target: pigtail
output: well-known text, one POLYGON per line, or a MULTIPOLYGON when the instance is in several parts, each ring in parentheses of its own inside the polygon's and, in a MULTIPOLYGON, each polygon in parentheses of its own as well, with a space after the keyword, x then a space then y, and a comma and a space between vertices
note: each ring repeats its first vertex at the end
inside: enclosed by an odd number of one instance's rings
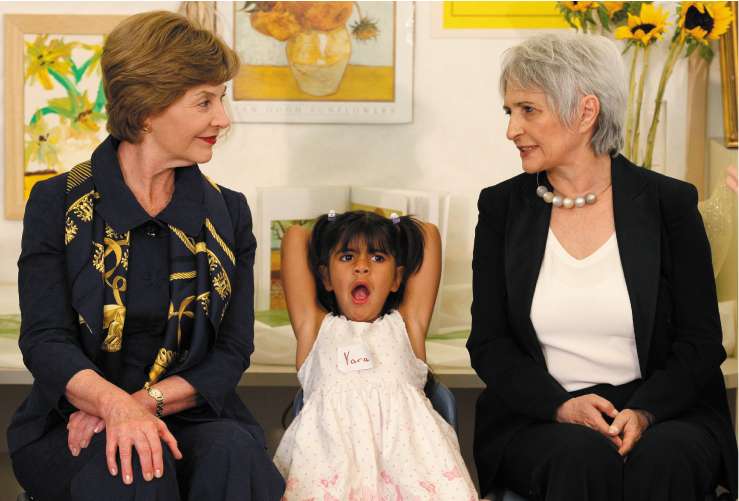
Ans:
POLYGON ((330 254, 332 247, 333 247, 330 234, 335 228, 335 222, 329 219, 329 215, 325 214, 317 218, 312 230, 309 244, 308 259, 315 283, 318 301, 325 310, 337 315, 339 314, 338 307, 334 294, 325 289, 321 271, 322 267, 328 267, 330 254))
POLYGON ((394 217, 392 224, 395 234, 396 241, 394 246, 397 252, 396 261, 399 266, 403 266, 403 274, 400 285, 397 291, 390 294, 386 302, 383 313, 399 308, 403 298, 408 279, 419 270, 423 262, 425 241, 422 224, 419 220, 411 216, 394 217))
POLYGON ((419 270, 423 262, 424 255, 425 239, 422 224, 419 220, 411 216, 404 216, 399 218, 398 222, 394 224, 398 233, 398 247, 400 255, 399 264, 404 265, 404 281, 419 270))

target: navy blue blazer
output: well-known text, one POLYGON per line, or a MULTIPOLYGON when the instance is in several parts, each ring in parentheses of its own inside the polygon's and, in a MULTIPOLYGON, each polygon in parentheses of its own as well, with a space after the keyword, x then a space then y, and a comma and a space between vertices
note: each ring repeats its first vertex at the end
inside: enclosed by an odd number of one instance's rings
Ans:
MULTIPOLYGON (((737 448, 720 364, 725 359, 709 245, 697 206, 697 191, 692 185, 633 165, 620 154, 611 163, 614 221, 621 261, 632 309, 637 350, 643 381, 626 406, 651 412, 658 422, 678 417, 699 422, 715 436, 722 449, 724 468, 722 482, 736 497, 737 473, 737 448)), ((571 396, 549 373, 529 314, 545 249, 552 208, 536 196, 536 176, 525 173, 481 191, 473 257, 472 331, 467 344, 472 365, 486 386, 477 403, 474 450, 481 492, 489 492, 494 486, 505 446, 517 430, 537 421, 553 421, 557 408, 571 396)))
MULTIPOLYGON (((19 291, 22 320, 19 344, 26 365, 35 379, 29 395, 16 412, 7 432, 10 454, 41 437, 67 419, 75 410, 64 396, 68 380, 82 369, 92 369, 105 376, 93 361, 97 353, 89 353, 81 341, 87 330, 80 326, 72 295, 73 277, 68 276, 65 253, 65 192, 67 173, 35 184, 26 206, 19 269, 19 291)), ((200 364, 178 373, 198 390, 199 405, 175 415, 179 419, 191 421, 209 421, 224 418, 236 420, 264 447, 263 431, 236 393, 235 388, 249 364, 254 347, 253 270, 256 242, 252 232, 251 212, 243 194, 221 187, 231 225, 228 241, 235 242, 236 267, 231 298, 217 332, 211 332, 208 355, 200 364)), ((123 181, 112 143, 108 139, 93 155, 92 170, 101 199, 95 206, 96 214, 115 224, 121 232, 146 225, 150 218, 141 208, 123 181)), ((173 200, 157 217, 160 225, 170 223, 196 234, 206 214, 199 167, 193 166, 177 169, 173 200)))

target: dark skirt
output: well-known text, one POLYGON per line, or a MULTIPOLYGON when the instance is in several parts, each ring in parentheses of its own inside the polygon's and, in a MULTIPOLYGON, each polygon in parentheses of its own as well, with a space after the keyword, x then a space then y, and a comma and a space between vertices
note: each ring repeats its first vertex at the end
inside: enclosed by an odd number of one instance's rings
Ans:
POLYGON ((134 482, 130 485, 123 484, 120 475, 114 477, 108 472, 105 454, 105 431, 95 435, 89 446, 74 458, 68 449, 66 424, 61 423, 40 439, 14 453, 11 458, 16 477, 28 494, 38 501, 133 501, 221 500, 226 501, 278 501, 284 492, 284 481, 261 444, 243 423, 229 419, 195 422, 169 417, 165 421, 178 442, 178 446, 184 457, 179 461, 174 459, 167 446, 163 443, 164 459, 164 476, 148 482, 143 479, 136 452, 133 453, 134 482))
MULTIPOLYGON (((619 455, 614 444, 598 432, 584 426, 548 422, 533 423, 516 432, 506 447, 501 465, 500 481, 506 487, 532 500, 561 501, 702 501, 715 490, 722 466, 721 450, 717 441, 702 422, 701 416, 688 413, 680 418, 660 422, 648 428, 629 454, 624 458, 619 455)), ((621 386, 602 385, 573 392, 573 396, 594 393, 606 398, 621 410, 641 381, 621 386)))

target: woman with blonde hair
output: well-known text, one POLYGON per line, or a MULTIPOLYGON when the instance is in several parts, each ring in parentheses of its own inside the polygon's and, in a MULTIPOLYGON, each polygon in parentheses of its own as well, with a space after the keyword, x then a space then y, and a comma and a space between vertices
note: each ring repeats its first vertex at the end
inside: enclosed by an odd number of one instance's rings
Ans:
POLYGON ((221 132, 230 125, 223 102, 227 82, 238 72, 238 56, 210 31, 200 29, 178 14, 161 11, 135 15, 122 22, 106 39, 101 62, 110 136, 94 150, 90 160, 34 187, 26 207, 19 271, 19 289, 22 318, 20 347, 35 381, 30 395, 17 411, 7 433, 15 476, 32 497, 42 500, 279 500, 285 484, 267 454, 262 430, 234 391, 253 352, 253 264, 256 245, 249 208, 244 195, 215 184, 202 174, 197 164, 208 162, 221 132))

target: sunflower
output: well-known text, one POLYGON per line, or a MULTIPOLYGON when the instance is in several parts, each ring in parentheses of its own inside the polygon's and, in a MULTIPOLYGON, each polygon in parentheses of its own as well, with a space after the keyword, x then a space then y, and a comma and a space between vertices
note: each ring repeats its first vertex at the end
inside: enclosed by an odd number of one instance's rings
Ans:
POLYGON ((598 6, 598 2, 582 1, 565 1, 559 3, 567 9, 573 12, 585 12, 598 6))
POLYGON ((709 40, 716 40, 727 31, 733 18, 730 7, 724 2, 682 2, 681 6, 680 17, 678 25, 683 31, 702 44, 708 45, 709 40))
POLYGON ((380 31, 375 20, 372 20, 366 17, 364 17, 351 25, 351 30, 354 37, 360 41, 367 41, 376 39, 380 31))
POLYGON ((607 12, 609 17, 613 17, 614 14, 624 8, 624 2, 604 2, 602 3, 605 8, 607 12))
POLYGON ((638 16, 629 13, 627 25, 618 27, 614 34, 617 39, 638 41, 645 46, 657 39, 661 40, 666 28, 670 23, 667 22, 668 12, 660 7, 656 7, 652 4, 643 4, 638 16))
POLYGON ((286 2, 256 2, 257 6, 256 10, 250 12, 250 17, 251 25, 256 31, 280 41, 286 41, 301 32, 302 28, 298 20, 294 14, 287 9, 286 2))
POLYGON ((73 43, 65 43, 60 39, 53 39, 47 45, 46 41, 49 35, 38 35, 33 43, 26 42, 26 67, 25 80, 30 79, 32 85, 37 77, 46 90, 50 90, 54 87, 49 76, 49 70, 53 70, 61 75, 67 75, 71 74, 71 66, 70 61, 72 48, 76 45, 73 43))
POLYGON ((62 167, 59 157, 59 144, 62 135, 59 127, 50 128, 44 118, 40 114, 36 120, 25 127, 25 132, 24 163, 27 168, 29 162, 34 161, 44 165, 50 169, 62 167))

